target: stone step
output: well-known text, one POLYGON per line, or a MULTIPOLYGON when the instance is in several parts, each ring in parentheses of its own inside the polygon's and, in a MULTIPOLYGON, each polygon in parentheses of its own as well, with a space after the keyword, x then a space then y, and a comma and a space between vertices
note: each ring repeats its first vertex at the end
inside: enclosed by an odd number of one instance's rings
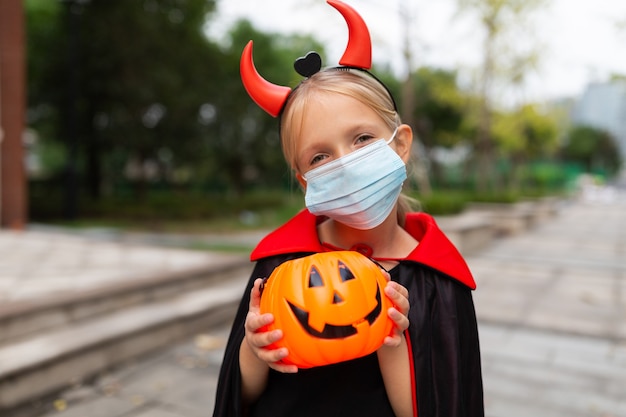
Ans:
POLYGON ((227 281, 232 278, 250 274, 251 266, 248 260, 240 256, 223 254, 208 264, 182 270, 147 274, 143 276, 132 275, 132 278, 107 282, 90 289, 81 291, 66 291, 62 294, 52 295, 38 299, 6 303, 0 306, 0 346, 26 339, 41 332, 74 324, 126 308, 163 301, 193 291, 208 287, 217 281, 227 281))
POLYGON ((236 269, 239 273, 215 282, 209 287, 190 290, 168 298, 145 304, 137 304, 121 309, 113 309, 104 314, 99 314, 67 326, 58 326, 48 331, 38 331, 36 335, 0 347, 0 415, 11 415, 9 410, 16 409, 28 402, 84 381, 104 370, 159 348, 166 346, 231 319, 242 295, 251 267, 244 271, 236 269))

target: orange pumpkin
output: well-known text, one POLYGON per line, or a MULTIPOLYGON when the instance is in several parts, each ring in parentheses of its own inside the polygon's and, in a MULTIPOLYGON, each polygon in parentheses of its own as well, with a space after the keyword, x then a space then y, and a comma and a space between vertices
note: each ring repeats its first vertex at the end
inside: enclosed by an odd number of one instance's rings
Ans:
POLYGON ((274 322, 267 326, 265 330, 281 329, 284 337, 269 348, 287 347, 289 354, 282 362, 296 365, 301 369, 341 362, 370 354, 381 346, 385 337, 393 330, 393 322, 388 318, 387 309, 393 305, 383 290, 387 282, 379 266, 366 257, 355 251, 337 251, 321 253, 285 262, 275 269, 265 284, 260 303, 261 313, 271 312, 274 316, 274 322))

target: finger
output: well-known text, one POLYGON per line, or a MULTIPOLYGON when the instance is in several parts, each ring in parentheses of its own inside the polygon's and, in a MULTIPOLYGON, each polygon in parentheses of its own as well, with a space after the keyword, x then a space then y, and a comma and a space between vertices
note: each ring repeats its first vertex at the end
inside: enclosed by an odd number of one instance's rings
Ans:
POLYGON ((283 348, 273 349, 258 349, 257 355, 260 359, 268 363, 269 367, 277 371, 285 373, 296 373, 298 370, 297 366, 290 364, 286 364, 281 361, 288 356, 288 352, 287 348, 283 348))
POLYGON ((246 334, 246 339, 253 349, 261 349, 265 348, 273 343, 278 341, 283 338, 283 332, 277 329, 267 332, 251 332, 246 334))
POLYGON ((288 356, 288 352, 287 348, 282 347, 277 349, 266 349, 264 348, 258 349, 256 353, 259 358, 260 359, 268 363, 270 366, 276 363, 281 361, 283 359, 288 356))
POLYGON ((401 333, 409 327, 410 321, 406 315, 399 311, 394 307, 390 307, 388 310, 388 315, 393 322, 394 322, 395 326, 396 333, 401 333))
POLYGON ((385 337, 383 344, 386 346, 393 347, 397 347, 401 345, 402 339, 401 335, 397 334, 393 334, 393 335, 385 337))
POLYGON ((389 281, 386 287, 387 288, 388 287, 396 292, 403 297, 408 298, 409 293, 407 289, 402 285, 397 282, 393 281, 389 281))
POLYGON ((258 310, 260 306, 260 297, 261 299, 260 287, 263 281, 263 279, 259 278, 257 278, 254 282, 253 286, 251 290, 250 297, 249 310, 251 310, 258 311, 258 310))
POLYGON ((298 368, 294 365, 284 364, 280 362, 274 362, 276 363, 271 363, 269 364, 270 368, 271 368, 279 372, 286 373, 296 373, 298 372, 298 368))
POLYGON ((410 304, 408 298, 408 291, 402 286, 394 282, 390 282, 384 289, 386 295, 393 303, 397 308, 401 312, 406 315, 410 308, 410 304))
POLYGON ((256 312, 250 311, 247 315, 244 324, 244 328, 246 332, 252 333, 256 333, 260 331, 263 327, 268 325, 274 322, 274 316, 270 313, 260 314, 256 312))

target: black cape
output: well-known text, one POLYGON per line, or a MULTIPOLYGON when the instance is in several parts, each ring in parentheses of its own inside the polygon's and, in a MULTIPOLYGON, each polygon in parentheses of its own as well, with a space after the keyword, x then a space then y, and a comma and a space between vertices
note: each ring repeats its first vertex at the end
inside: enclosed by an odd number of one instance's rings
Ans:
MULTIPOLYGON (((412 383, 414 416, 427 417, 484 417, 483 393, 477 324, 471 292, 476 286, 470 271, 459 252, 439 229, 431 216, 423 213, 410 213, 406 219, 405 229, 420 242, 414 251, 389 271, 391 278, 408 288, 411 308, 409 314, 410 325, 406 333, 412 368, 412 383)), ((394 415, 385 392, 376 352, 363 358, 332 365, 300 370, 295 374, 284 374, 270 370, 268 385, 258 402, 248 411, 250 416, 371 416, 382 417, 394 415)), ((226 349, 217 387, 214 417, 245 416, 241 401, 239 361, 239 348, 244 336, 243 326, 248 309, 250 291, 256 278, 269 277, 275 267, 288 260, 330 250, 318 240, 316 227, 321 219, 304 210, 290 221, 263 239, 251 255, 251 260, 257 262, 246 288, 236 315, 226 349)))

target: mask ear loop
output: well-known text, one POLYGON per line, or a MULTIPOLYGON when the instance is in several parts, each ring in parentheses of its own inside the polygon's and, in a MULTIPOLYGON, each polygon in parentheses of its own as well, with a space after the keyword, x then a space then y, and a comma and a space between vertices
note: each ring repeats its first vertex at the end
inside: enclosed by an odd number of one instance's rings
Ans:
POLYGON ((393 133, 390 139, 387 140, 386 143, 388 146, 394 140, 399 128, 400 127, 396 127, 396 128, 393 133))

